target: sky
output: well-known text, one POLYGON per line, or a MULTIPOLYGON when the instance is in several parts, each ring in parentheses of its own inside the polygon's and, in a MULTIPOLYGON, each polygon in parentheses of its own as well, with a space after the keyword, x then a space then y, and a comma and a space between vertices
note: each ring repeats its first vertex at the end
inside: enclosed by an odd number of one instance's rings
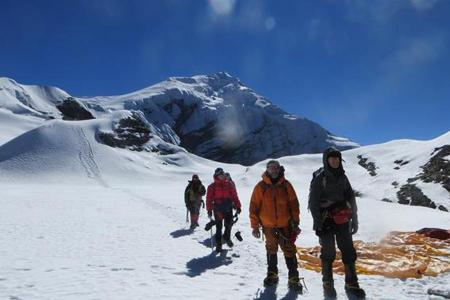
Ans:
POLYGON ((126 0, 0 0, 0 75, 14 79, 19 83, 56 86, 75 96, 118 95, 144 88, 174 76, 190 76, 224 71, 238 78, 247 86, 288 112, 315 121, 334 134, 346 137, 363 145, 380 143, 396 139, 432 139, 450 130, 450 17, 450 0, 266 0, 168 0, 164 1, 126 0))

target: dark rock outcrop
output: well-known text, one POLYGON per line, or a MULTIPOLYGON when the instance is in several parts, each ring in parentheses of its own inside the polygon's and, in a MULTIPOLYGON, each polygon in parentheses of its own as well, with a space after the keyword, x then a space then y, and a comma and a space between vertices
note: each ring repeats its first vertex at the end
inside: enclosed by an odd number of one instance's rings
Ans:
POLYGON ((414 184, 404 184, 397 193, 397 198, 399 199, 398 203, 403 204, 417 206, 422 206, 431 208, 435 209, 437 207, 435 203, 425 195, 423 193, 421 189, 414 184))
POLYGON ((441 183, 446 190, 450 192, 450 161, 443 158, 450 156, 450 145, 445 145, 435 149, 433 153, 433 157, 429 161, 428 163, 421 167, 424 171, 415 178, 420 179, 424 182, 428 182, 441 183))
POLYGON ((450 145, 446 145, 434 149, 431 159, 424 165, 421 168, 423 172, 414 177, 407 179, 407 184, 402 186, 400 190, 397 194, 398 199, 401 204, 419 205, 433 208, 437 208, 443 211, 448 211, 448 209, 442 205, 436 206, 436 204, 423 194, 421 190, 413 183, 419 181, 427 183, 439 183, 450 193, 450 161, 444 158, 450 156, 450 145))
POLYGON ((107 145, 112 147, 127 148, 131 150, 140 151, 145 150, 141 147, 150 140, 151 136, 150 128, 148 126, 141 118, 138 114, 134 113, 131 116, 120 120, 117 126, 114 130, 113 133, 101 132, 98 133, 98 139, 103 143, 107 145))
POLYGON ((71 97, 69 97, 61 103, 57 104, 56 106, 59 111, 63 114, 63 120, 69 120, 73 121, 80 120, 84 120, 95 119, 95 118, 84 105, 80 102, 71 97))
POLYGON ((358 155, 357 158, 359 159, 358 164, 367 170, 371 176, 376 176, 377 174, 375 170, 377 169, 376 165, 372 162, 368 162, 368 158, 364 158, 362 155, 358 155))

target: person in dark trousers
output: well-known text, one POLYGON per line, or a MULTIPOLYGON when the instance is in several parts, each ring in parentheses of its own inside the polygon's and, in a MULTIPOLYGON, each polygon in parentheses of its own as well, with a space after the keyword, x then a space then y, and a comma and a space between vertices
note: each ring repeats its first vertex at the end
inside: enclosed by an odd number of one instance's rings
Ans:
POLYGON ((206 199, 206 206, 209 218, 212 218, 213 212, 215 221, 216 229, 215 239, 216 245, 216 252, 218 253, 222 251, 222 240, 230 247, 234 246, 230 238, 233 222, 233 209, 235 209, 237 214, 240 214, 241 210, 241 204, 236 191, 234 184, 226 180, 225 173, 222 168, 216 168, 214 175, 214 182, 208 186, 206 199), (225 228, 223 235, 222 234, 223 225, 225 228))
POLYGON ((277 258, 278 246, 282 249, 288 270, 288 287, 298 292, 302 292, 302 286, 299 281, 298 264, 296 256, 297 252, 295 244, 295 239, 300 232, 299 225, 300 217, 299 202, 294 189, 290 182, 284 178, 284 169, 277 160, 271 160, 266 164, 266 169, 262 176, 262 180, 255 186, 251 198, 249 211, 253 237, 261 238, 260 225, 266 240, 267 276, 264 280, 264 287, 272 286, 278 284, 278 275, 277 258))
POLYGON ((197 174, 193 174, 191 182, 190 180, 187 187, 186 187, 184 195, 186 207, 190 213, 190 219, 191 223, 190 225, 190 229, 194 229, 199 226, 198 222, 201 205, 204 209, 205 204, 202 198, 205 195, 206 191, 204 186, 200 180, 197 174))
POLYGON ((358 231, 358 220, 357 207, 354 192, 342 166, 342 156, 340 151, 332 147, 326 150, 323 154, 323 167, 314 172, 310 187, 309 202, 309 206, 313 219, 313 229, 319 238, 319 242, 321 246, 321 252, 320 256, 322 269, 322 278, 324 290, 326 296, 336 297, 336 291, 334 287, 332 264, 336 257, 336 242, 342 254, 342 260, 345 267, 345 287, 346 291, 364 297, 365 293, 359 286, 355 266, 355 262, 357 258, 357 254, 353 244, 352 235, 358 231))

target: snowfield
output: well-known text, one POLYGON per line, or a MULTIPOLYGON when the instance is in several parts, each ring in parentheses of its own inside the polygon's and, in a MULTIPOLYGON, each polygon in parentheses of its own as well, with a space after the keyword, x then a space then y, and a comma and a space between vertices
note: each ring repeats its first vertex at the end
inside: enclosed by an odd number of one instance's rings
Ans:
MULTIPOLYGON (((249 225, 248 208, 251 192, 264 170, 265 161, 249 167, 218 163, 181 151, 169 155, 112 148, 98 142, 95 135, 98 130, 111 128, 111 119, 98 119, 75 122, 54 120, 12 139, 1 137, 6 143, 0 146, 0 298, 20 300, 99 299, 322 299, 321 274, 312 271, 300 270, 308 289, 303 295, 292 295, 287 288, 287 273, 281 253, 279 253, 280 282, 277 289, 264 289, 262 282, 266 272, 264 241, 252 238, 249 225), (193 173, 198 173, 205 186, 211 183, 213 170, 219 166, 230 172, 236 184, 243 210, 233 231, 240 230, 244 239, 242 243, 234 239, 235 247, 220 254, 211 253, 210 234, 202 229, 207 219, 203 209, 200 219, 201 227, 192 232, 188 230, 183 197, 184 188, 193 173)), ((395 180, 401 185, 421 171, 420 167, 428 161, 434 149, 450 143, 450 132, 431 141, 417 141, 403 140, 349 150, 343 153, 345 170, 354 188, 363 194, 358 198, 360 230, 353 238, 368 241, 377 241, 391 230, 414 231, 424 227, 450 228, 450 213, 441 210, 383 202, 383 198, 395 199, 397 188, 391 184, 395 180), (376 163, 377 176, 370 176, 367 170, 358 165, 358 154, 376 163), (398 170, 394 169, 397 158, 410 161, 398 170)), ((312 230, 312 220, 307 208, 307 196, 312 172, 321 166, 322 158, 320 154, 284 157, 279 159, 286 169, 286 178, 292 182, 300 200, 302 233, 297 241, 297 246, 316 246, 318 241, 312 230)), ((360 276, 360 284, 366 291, 368 299, 435 299, 426 294, 428 288, 448 285, 450 274, 446 273, 434 278, 400 280, 374 276, 360 276)), ((421 184, 422 191, 435 202, 450 208, 450 194, 439 184, 421 184)), ((343 276, 335 276, 338 299, 345 299, 343 276)))

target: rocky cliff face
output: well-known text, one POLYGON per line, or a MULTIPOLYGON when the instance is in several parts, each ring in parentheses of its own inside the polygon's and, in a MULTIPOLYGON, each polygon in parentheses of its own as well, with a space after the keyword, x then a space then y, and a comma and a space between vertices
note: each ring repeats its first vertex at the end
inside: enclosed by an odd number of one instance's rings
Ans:
POLYGON ((161 139, 175 143, 193 153, 206 158, 223 162, 250 165, 265 159, 305 153, 317 153, 332 145, 342 150, 359 146, 345 138, 336 137, 319 125, 307 119, 291 115, 273 104, 244 85, 237 79, 225 73, 218 73, 210 76, 175 77, 140 91, 116 97, 99 97, 82 100, 91 105, 95 103, 107 110, 131 110, 143 112, 148 121, 160 129, 164 134, 161 139))

